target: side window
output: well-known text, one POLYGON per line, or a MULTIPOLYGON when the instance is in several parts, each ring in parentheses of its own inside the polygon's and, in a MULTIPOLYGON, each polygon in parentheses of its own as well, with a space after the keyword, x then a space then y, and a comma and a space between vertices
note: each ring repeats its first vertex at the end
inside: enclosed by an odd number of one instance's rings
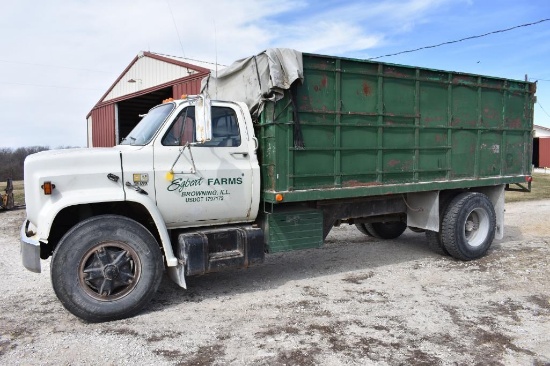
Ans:
POLYGON ((225 107, 212 107, 212 140, 198 146, 236 147, 241 145, 241 139, 236 115, 233 109, 225 107))
POLYGON ((181 112, 173 123, 171 127, 165 135, 162 140, 162 144, 166 146, 184 146, 188 142, 194 142, 195 120, 195 112, 194 107, 190 107, 185 109, 181 112))
MULTIPOLYGON (((198 147, 204 146, 211 147, 237 147, 241 145, 241 139, 236 115, 233 109, 225 107, 212 107, 212 140, 208 141, 203 144, 195 145, 198 147)), ((162 140, 162 144, 166 146, 183 146, 188 142, 195 142, 195 107, 188 107, 180 113, 162 140)))

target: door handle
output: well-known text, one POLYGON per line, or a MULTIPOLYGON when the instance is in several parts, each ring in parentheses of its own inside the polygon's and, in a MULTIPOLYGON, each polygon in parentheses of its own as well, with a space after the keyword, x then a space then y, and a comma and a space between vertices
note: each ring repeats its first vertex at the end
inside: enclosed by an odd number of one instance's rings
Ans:
POLYGON ((234 155, 243 155, 241 156, 246 157, 248 156, 248 152, 232 152, 229 154, 234 155))

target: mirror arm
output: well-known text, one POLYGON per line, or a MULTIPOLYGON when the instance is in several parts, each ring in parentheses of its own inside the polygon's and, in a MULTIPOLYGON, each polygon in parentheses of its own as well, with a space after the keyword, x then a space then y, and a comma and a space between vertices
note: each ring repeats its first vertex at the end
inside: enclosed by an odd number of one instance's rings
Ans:
POLYGON ((196 173, 196 168, 192 152, 191 147, 191 143, 188 142, 187 141, 182 150, 182 152, 184 151, 186 147, 189 149, 190 156, 192 164, 192 168, 191 173, 194 174, 196 173))
POLYGON ((179 153, 177 157, 171 167, 169 171, 169 172, 173 173, 173 169, 175 165, 176 164, 183 153, 185 146, 184 147, 184 148, 179 149, 179 153))
POLYGON ((192 165, 191 174, 195 174, 196 172, 196 168, 194 160, 192 153, 191 148, 192 143, 186 142, 186 143, 183 147, 179 149, 179 153, 177 157, 171 167, 169 171, 169 173, 174 174, 173 167, 174 169, 174 167, 185 150, 187 148, 189 149, 192 165))

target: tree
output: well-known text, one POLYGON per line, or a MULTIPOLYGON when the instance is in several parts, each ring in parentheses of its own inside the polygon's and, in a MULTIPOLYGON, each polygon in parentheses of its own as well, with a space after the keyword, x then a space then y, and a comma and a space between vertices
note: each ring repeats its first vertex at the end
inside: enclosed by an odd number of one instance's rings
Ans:
POLYGON ((41 146, 34 146, 30 147, 23 147, 15 149, 7 148, 0 148, 0 182, 3 182, 10 178, 14 180, 22 180, 24 177, 24 161, 27 156, 31 154, 46 150, 49 150, 49 147, 41 146))

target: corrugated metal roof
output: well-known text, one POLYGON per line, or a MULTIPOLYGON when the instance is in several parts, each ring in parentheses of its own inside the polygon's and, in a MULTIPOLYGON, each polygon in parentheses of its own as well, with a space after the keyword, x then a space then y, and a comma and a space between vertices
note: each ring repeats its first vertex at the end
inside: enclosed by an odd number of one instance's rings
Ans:
POLYGON ((100 102, 104 102, 147 89, 175 80, 189 76, 207 70, 215 69, 215 64, 211 63, 171 56, 150 52, 140 52, 137 57, 121 75, 117 81, 100 102))
POLYGON ((550 136, 550 128, 538 125, 534 125, 534 137, 546 137, 550 136))
POLYGON ((198 72, 196 70, 178 65, 172 64, 145 56, 141 56, 132 66, 113 87, 107 95, 102 100, 106 101, 137 92, 141 90, 150 88, 164 83, 191 75, 198 72))
POLYGON ((133 95, 147 89, 195 74, 200 73, 207 73, 211 71, 210 67, 215 68, 215 64, 201 61, 165 55, 158 53, 142 51, 136 56, 112 85, 96 104, 94 108, 110 100, 119 99, 127 95, 133 95))
MULTIPOLYGON (((154 52, 149 52, 152 54, 182 62, 183 62, 209 69, 209 70, 214 71, 216 70, 216 64, 211 62, 202 61, 193 59, 185 58, 176 56, 166 55, 154 52)), ((217 66, 217 70, 219 71, 225 68, 227 66, 225 65, 218 64, 217 66)))

